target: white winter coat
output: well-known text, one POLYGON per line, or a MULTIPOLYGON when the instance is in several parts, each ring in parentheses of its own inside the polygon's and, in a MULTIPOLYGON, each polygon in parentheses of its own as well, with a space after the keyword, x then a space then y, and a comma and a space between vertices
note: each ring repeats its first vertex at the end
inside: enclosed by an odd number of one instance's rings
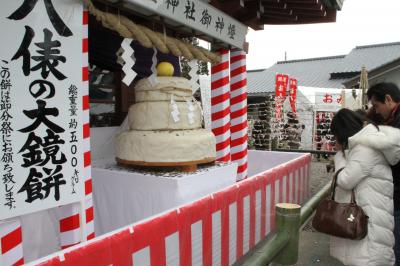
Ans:
POLYGON ((359 132, 349 139, 349 150, 345 151, 346 156, 341 152, 337 152, 335 159, 335 169, 345 168, 338 175, 335 200, 339 202, 350 202, 351 194, 351 188, 355 190, 356 201, 358 205, 362 207, 365 212, 369 217, 368 228, 368 234, 363 240, 349 240, 335 237, 331 237, 331 243, 330 247, 331 255, 339 260, 345 265, 380 266, 386 266, 393 265, 395 261, 393 248, 394 244, 394 238, 393 231, 394 227, 393 208, 393 186, 391 169, 389 165, 396 164, 400 159, 400 129, 380 125, 379 130, 373 125, 368 125, 359 132))

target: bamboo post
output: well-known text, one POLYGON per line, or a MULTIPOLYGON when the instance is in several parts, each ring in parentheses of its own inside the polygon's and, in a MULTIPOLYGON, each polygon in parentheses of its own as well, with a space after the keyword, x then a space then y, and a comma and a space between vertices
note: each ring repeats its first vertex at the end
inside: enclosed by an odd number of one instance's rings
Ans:
POLYGON ((276 214, 276 222, 277 228, 274 234, 263 242, 259 247, 250 254, 239 261, 237 265, 246 266, 263 266, 268 265, 272 262, 273 266, 282 265, 295 265, 298 259, 299 237, 301 225, 303 225, 309 220, 320 201, 328 195, 330 191, 330 183, 325 186, 317 193, 302 207, 296 204, 280 203, 275 206, 276 214))
POLYGON ((296 204, 288 203, 280 203, 276 205, 276 213, 277 235, 282 234, 286 235, 290 238, 287 243, 284 247, 277 255, 274 259, 274 265, 292 265, 296 264, 298 259, 299 239, 300 218, 300 214, 301 206, 296 204))

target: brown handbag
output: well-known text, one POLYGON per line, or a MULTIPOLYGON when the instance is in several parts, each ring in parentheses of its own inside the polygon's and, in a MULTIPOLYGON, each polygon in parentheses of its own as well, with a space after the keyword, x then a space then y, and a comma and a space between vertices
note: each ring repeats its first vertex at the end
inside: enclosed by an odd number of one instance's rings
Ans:
POLYGON ((364 212, 361 207, 356 204, 354 190, 352 190, 351 201, 350 203, 339 203, 334 200, 335 194, 337 176, 343 168, 337 171, 334 176, 332 182, 330 195, 321 201, 316 209, 316 213, 312 221, 312 226, 319 232, 333 236, 347 239, 358 240, 362 239, 368 234, 368 217, 364 212))

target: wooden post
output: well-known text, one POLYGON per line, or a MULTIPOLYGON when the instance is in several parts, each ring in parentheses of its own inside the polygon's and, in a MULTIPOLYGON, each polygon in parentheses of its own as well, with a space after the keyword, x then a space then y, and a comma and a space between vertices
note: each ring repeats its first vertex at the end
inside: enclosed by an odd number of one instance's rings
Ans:
POLYGON ((293 265, 297 263, 298 258, 299 238, 300 218, 300 214, 301 206, 296 204, 286 203, 280 203, 276 205, 276 214, 277 234, 283 234, 288 235, 289 239, 287 243, 284 247, 277 255, 274 260, 274 265, 293 265))

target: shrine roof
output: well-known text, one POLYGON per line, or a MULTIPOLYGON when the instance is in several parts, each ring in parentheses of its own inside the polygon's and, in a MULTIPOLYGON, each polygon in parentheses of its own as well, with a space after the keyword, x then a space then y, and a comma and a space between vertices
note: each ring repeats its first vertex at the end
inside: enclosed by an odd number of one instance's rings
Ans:
POLYGON ((283 61, 279 61, 268 69, 253 71, 251 70, 247 72, 248 76, 248 94, 253 94, 274 92, 275 88, 275 74, 280 73, 287 74, 292 77, 297 78, 299 86, 325 88, 343 88, 345 82, 353 79, 358 76, 363 65, 370 71, 381 67, 400 58, 400 42, 388 43, 362 46, 358 46, 351 50, 350 54, 343 55, 303 59, 283 61))
POLYGON ((336 14, 338 10, 341 10, 344 0, 304 0, 300 1, 286 0, 264 0, 260 1, 256 0, 211 0, 210 4, 240 21, 244 24, 256 30, 263 29, 263 24, 272 25, 289 25, 302 24, 319 23, 336 22, 336 14))

